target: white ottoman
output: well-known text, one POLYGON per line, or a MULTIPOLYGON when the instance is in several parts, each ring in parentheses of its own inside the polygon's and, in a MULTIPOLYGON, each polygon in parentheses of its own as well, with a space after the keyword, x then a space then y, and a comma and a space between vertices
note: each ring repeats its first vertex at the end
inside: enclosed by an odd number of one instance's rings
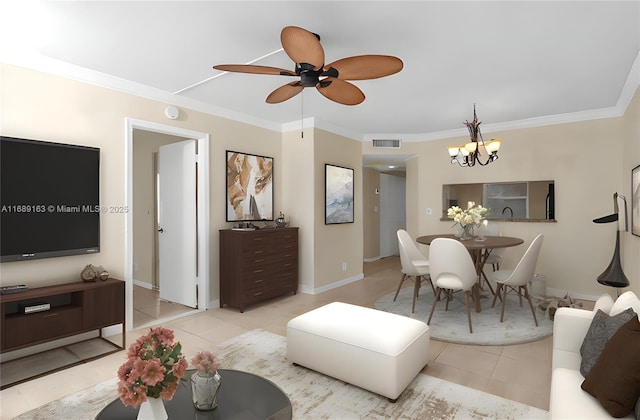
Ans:
POLYGON ((394 402, 409 384, 428 362, 428 354, 430 338, 429 327, 423 322, 406 317, 369 308, 338 302, 334 302, 301 315, 289 321, 287 325, 287 357, 291 362, 314 370, 384 396, 394 402))

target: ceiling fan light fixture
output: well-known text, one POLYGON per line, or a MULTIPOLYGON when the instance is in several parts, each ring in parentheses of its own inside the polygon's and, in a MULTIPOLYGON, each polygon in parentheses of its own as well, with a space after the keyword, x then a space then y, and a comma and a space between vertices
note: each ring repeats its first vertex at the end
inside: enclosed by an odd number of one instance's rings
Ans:
POLYGON ((344 58, 327 65, 324 62, 324 51, 320 41, 320 36, 301 28, 293 26, 286 26, 281 33, 281 41, 284 51, 295 64, 295 71, 288 70, 272 67, 253 65, 216 65, 213 69, 242 73, 301 77, 299 81, 279 87, 268 95, 266 102, 272 104, 282 102, 291 98, 301 92, 302 88, 315 87, 322 95, 335 102, 345 105, 356 105, 364 101, 365 97, 358 87, 346 80, 368 80, 387 76, 399 72, 403 67, 402 61, 396 57, 384 55, 363 55, 344 58))

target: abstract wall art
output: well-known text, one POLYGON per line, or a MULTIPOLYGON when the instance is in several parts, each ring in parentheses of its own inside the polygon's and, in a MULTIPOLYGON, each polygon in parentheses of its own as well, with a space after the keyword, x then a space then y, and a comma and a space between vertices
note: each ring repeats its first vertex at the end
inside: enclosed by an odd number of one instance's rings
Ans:
POLYGON ((273 158, 231 151, 226 151, 226 222, 245 221, 273 221, 273 158))
POLYGON ((342 167, 329 164, 325 164, 325 224, 331 224, 354 223, 354 170, 349 168, 342 167))

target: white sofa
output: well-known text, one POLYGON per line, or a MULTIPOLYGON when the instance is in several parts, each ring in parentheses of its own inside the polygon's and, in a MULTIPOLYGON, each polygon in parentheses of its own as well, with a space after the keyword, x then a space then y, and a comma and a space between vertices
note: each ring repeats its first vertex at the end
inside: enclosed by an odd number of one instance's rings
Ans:
MULTIPOLYGON (((608 314, 614 315, 631 306, 640 315, 640 300, 631 292, 626 292, 615 302, 607 295, 603 295, 597 302, 593 311, 573 308, 559 308, 555 314, 553 336, 552 373, 550 400, 550 418, 555 419, 586 419, 613 418, 603 407, 598 400, 582 389, 581 385, 585 378, 580 373, 581 356, 580 349, 596 312, 599 308, 608 314)), ((624 418, 635 419, 634 411, 624 418)))

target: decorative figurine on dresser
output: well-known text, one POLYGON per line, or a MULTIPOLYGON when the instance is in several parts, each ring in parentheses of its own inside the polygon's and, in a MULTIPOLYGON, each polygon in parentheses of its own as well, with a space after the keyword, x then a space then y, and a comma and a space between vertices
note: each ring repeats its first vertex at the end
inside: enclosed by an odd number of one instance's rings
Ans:
POLYGON ((242 313, 247 306, 289 293, 296 294, 298 286, 298 227, 284 227, 275 229, 240 230, 228 229, 220 230, 220 307, 230 306, 239 309, 242 313))

